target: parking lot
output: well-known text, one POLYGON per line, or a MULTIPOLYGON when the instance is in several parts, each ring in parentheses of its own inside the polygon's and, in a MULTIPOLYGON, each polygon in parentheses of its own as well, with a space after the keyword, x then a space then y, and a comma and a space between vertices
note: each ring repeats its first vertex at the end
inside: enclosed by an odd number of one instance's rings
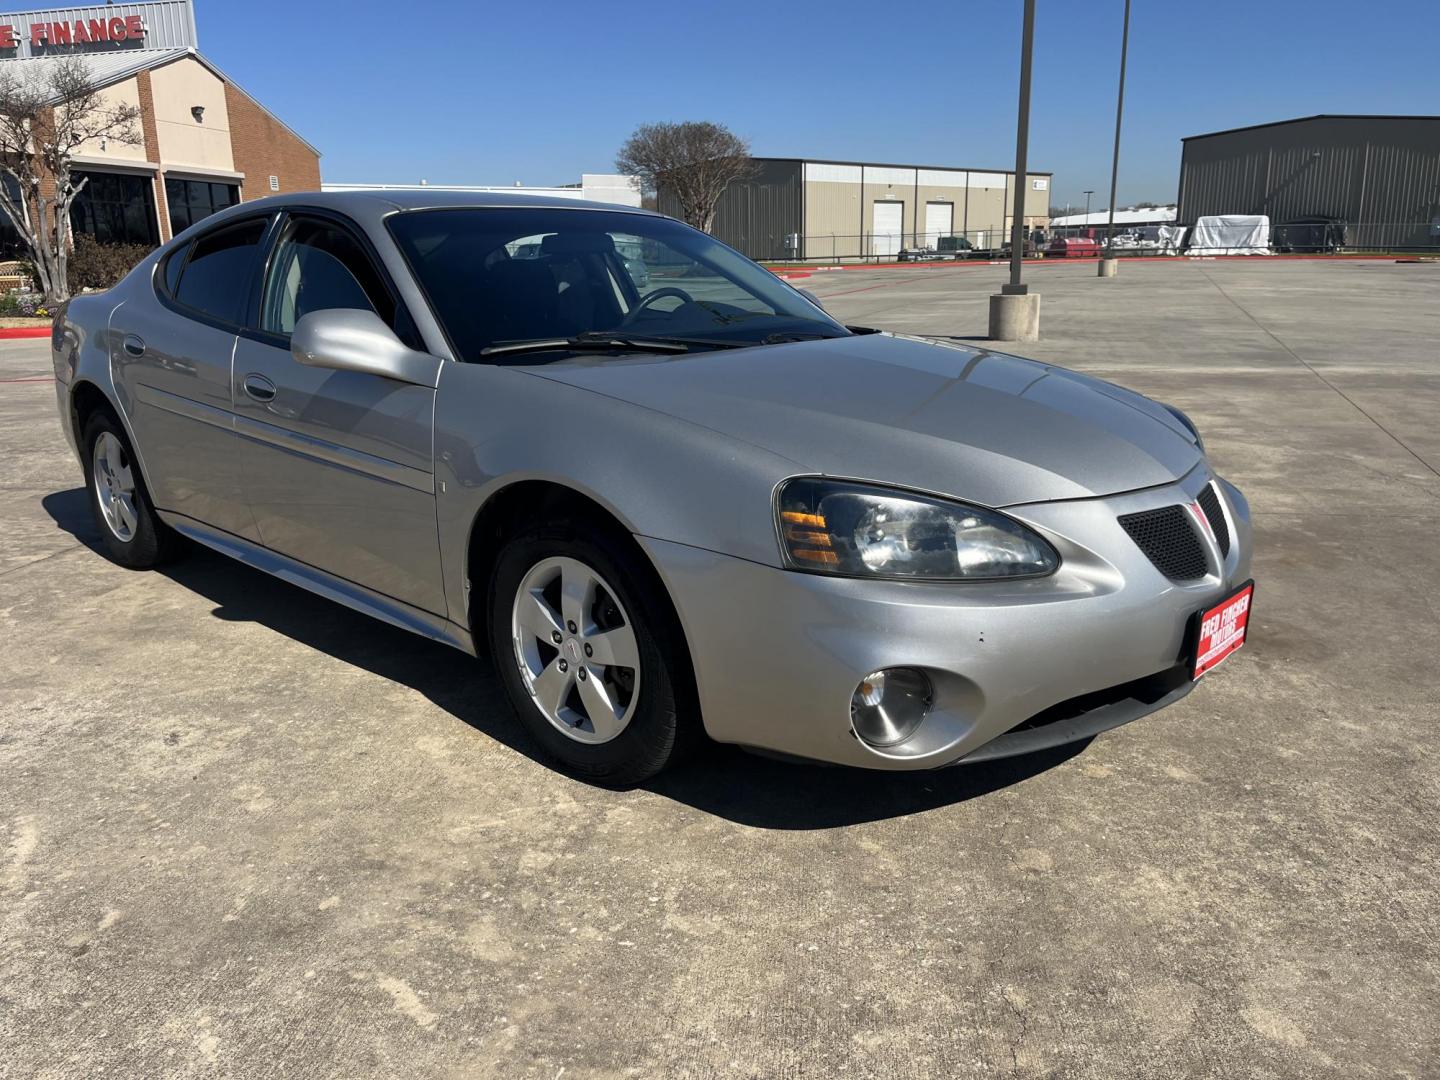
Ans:
MULTIPOLYGON (((1184 408, 1204 432, 1215 467, 1249 495, 1257 529, 1251 643, 1181 704, 1090 742, 1030 758, 924 774, 872 774, 772 762, 719 746, 641 790, 618 793, 577 784, 538 762, 510 718, 488 665, 378 623, 202 550, 163 573, 129 573, 98 556, 79 469, 59 433, 45 340, 0 344, 0 1078, 74 1076, 878 1077, 1421 1077, 1440 1071, 1440 542, 1440 265, 1272 260, 1122 263, 1118 279, 1097 280, 1093 263, 1026 267, 1042 298, 1042 342, 1013 350, 1111 379, 1184 408)), ((977 340, 1003 266, 822 271, 802 280, 844 322, 977 340)))

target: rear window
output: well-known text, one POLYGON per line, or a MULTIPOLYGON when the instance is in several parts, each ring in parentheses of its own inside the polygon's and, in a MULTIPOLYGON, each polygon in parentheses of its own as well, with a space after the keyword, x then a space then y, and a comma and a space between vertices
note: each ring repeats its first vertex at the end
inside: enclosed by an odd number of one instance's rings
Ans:
POLYGON ((174 296, 177 287, 180 273, 184 265, 185 259, 189 249, 189 244, 169 254, 166 259, 164 269, 165 291, 174 296))
POLYGON ((241 319, 253 280, 257 253, 266 225, 265 220, 253 220, 200 237, 196 241, 172 294, 179 302, 202 313, 228 323, 238 323, 241 319))

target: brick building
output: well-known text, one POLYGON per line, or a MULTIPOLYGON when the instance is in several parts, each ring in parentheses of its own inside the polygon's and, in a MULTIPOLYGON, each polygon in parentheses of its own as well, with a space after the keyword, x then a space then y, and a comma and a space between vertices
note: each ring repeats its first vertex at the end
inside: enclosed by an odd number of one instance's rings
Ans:
POLYGON ((82 55, 106 101, 139 108, 141 143, 97 140, 74 157, 74 172, 89 179, 70 210, 74 230, 109 242, 160 243, 224 206, 278 192, 320 189, 319 152, 198 52, 192 0, 159 1, 0 14, 0 70, 9 68, 27 79, 43 80, 46 66, 67 55, 82 55))

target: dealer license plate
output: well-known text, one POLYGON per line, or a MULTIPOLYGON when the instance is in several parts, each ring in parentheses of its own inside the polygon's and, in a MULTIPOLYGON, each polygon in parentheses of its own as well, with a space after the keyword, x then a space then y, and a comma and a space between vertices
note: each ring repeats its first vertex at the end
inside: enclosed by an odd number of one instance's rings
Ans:
POLYGON ((1192 666, 1192 678, 1196 680, 1217 666, 1245 644, 1254 585, 1251 581, 1215 606, 1198 614, 1198 638, 1192 666))

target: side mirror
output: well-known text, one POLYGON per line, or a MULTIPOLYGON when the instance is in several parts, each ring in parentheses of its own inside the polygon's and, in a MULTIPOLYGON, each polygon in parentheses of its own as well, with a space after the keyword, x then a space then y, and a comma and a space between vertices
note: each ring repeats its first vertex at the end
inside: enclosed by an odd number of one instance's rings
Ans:
POLYGON ((401 382, 433 388, 437 386, 441 361, 438 357, 411 349, 399 340, 389 326, 372 311, 359 309, 328 309, 306 313, 297 323, 291 337, 291 352, 297 362, 307 366, 371 374, 401 382))
POLYGON ((800 294, 817 307, 824 311, 824 306, 818 297, 811 291, 803 288, 797 290, 800 294))

